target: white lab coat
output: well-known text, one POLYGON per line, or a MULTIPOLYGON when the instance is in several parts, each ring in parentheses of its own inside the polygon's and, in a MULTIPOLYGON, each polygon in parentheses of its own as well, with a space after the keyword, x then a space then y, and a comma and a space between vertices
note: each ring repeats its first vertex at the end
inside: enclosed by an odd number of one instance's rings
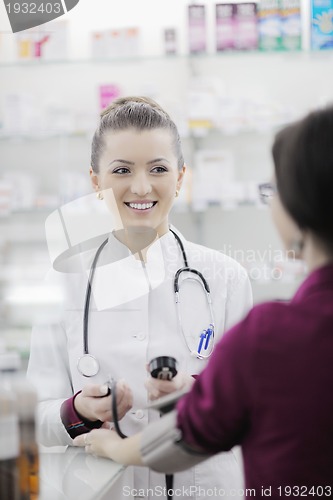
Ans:
MULTIPOLYGON (((146 266, 129 254, 128 249, 111 235, 99 259, 92 288, 90 307, 88 343, 90 352, 99 360, 100 372, 89 380, 77 371, 77 362, 83 351, 83 313, 89 264, 93 259, 96 249, 80 254, 82 272, 53 273, 55 278, 64 282, 66 294, 63 316, 57 324, 36 326, 33 330, 28 375, 38 389, 40 401, 39 410, 39 433, 41 443, 47 446, 72 444, 72 441, 61 422, 59 410, 63 401, 77 392, 87 383, 104 383, 110 376, 118 380, 123 378, 132 389, 134 397, 133 407, 119 424, 125 434, 131 435, 139 431, 151 421, 159 417, 156 411, 145 409, 148 402, 144 381, 147 376, 146 363, 155 356, 170 355, 177 359, 178 369, 194 375, 201 371, 207 362, 192 356, 185 341, 184 335, 191 349, 197 349, 199 334, 211 321, 203 289, 191 280, 184 280, 180 294, 183 335, 180 330, 173 288, 174 273, 184 265, 180 248, 170 231, 148 249, 146 266)), ((236 261, 218 252, 187 241, 181 236, 187 256, 189 266, 201 271, 210 285, 215 324, 215 335, 217 341, 224 332, 243 317, 252 305, 252 292, 246 272, 236 261)), ((218 455, 190 470, 174 475, 175 497, 196 499, 215 498, 211 491, 216 488, 216 498, 223 496, 237 498, 235 492, 229 492, 243 487, 242 472, 233 452, 218 455)), ((146 499, 165 498, 161 493, 165 485, 165 476, 143 468, 128 468, 124 478, 127 499, 130 488, 138 498, 143 493, 146 499)))

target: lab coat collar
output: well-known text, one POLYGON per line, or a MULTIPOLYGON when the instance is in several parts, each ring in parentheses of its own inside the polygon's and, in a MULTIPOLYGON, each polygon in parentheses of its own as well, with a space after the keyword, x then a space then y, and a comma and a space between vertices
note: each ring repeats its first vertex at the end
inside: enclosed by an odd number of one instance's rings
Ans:
MULTIPOLYGON (((160 262, 161 251, 162 252, 164 260, 169 260, 170 256, 173 255, 168 252, 169 246, 178 246, 177 241, 171 231, 169 231, 155 240, 148 248, 146 256, 146 265, 150 265, 157 261, 160 262)), ((108 239, 108 243, 105 249, 105 255, 102 262, 107 263, 114 262, 128 257, 132 255, 127 246, 120 242, 112 232, 108 239)), ((186 245, 186 241, 182 234, 172 226, 169 227, 178 234, 184 244, 186 245)), ((133 257, 133 259, 138 260, 133 257)))
MULTIPOLYGON (((175 273, 174 266, 179 267, 179 253, 167 251, 177 245, 177 243, 172 233, 168 232, 160 238, 153 242, 149 248, 146 255, 146 262, 144 262, 131 253, 126 246, 117 239, 114 234, 110 234, 107 242, 101 254, 102 259, 98 259, 95 267, 94 278, 91 282, 94 304, 97 310, 104 310, 113 307, 118 307, 124 304, 143 297, 148 297, 149 292, 163 284, 166 278, 175 273), (168 265, 173 256, 172 266, 168 265), (110 290, 110 282, 115 285, 110 290)), ((90 256, 90 266, 92 265, 96 252, 90 256)))

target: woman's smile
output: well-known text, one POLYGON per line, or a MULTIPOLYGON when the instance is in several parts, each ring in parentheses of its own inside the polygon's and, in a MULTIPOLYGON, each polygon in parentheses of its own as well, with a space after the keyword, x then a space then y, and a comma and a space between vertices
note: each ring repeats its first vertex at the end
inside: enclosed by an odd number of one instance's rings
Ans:
POLYGON ((125 202, 124 203, 127 207, 135 212, 142 214, 146 213, 151 212, 153 208, 157 203, 157 201, 143 200, 139 201, 125 202))

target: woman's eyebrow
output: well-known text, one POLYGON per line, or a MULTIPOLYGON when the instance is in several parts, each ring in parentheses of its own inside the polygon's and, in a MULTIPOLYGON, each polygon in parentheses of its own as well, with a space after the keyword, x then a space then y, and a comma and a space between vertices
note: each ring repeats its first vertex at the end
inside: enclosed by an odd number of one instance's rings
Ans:
POLYGON ((148 160, 147 165, 155 163, 160 161, 164 161, 168 163, 170 163, 166 158, 160 157, 162 158, 157 158, 149 161, 148 160))
MULTIPOLYGON (((110 166, 114 163, 120 163, 133 166, 135 165, 135 163, 127 160, 120 159, 116 159, 109 163, 109 167, 110 166)), ((148 165, 153 164, 157 162, 163 161, 169 163, 170 163, 166 158, 162 157, 148 161, 146 164, 148 165)))
POLYGON ((129 165, 134 165, 134 162, 127 161, 127 160, 120 159, 117 159, 113 160, 113 161, 109 163, 109 166, 116 162, 118 162, 129 165))

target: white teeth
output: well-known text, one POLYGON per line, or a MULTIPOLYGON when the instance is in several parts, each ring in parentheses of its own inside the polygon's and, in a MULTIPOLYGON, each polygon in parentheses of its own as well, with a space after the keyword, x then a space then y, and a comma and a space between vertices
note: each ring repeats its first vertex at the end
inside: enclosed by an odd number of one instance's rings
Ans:
POLYGON ((142 210, 149 209, 153 207, 154 203, 152 202, 150 203, 145 203, 141 204, 137 203, 129 203, 129 206, 132 208, 142 210))

